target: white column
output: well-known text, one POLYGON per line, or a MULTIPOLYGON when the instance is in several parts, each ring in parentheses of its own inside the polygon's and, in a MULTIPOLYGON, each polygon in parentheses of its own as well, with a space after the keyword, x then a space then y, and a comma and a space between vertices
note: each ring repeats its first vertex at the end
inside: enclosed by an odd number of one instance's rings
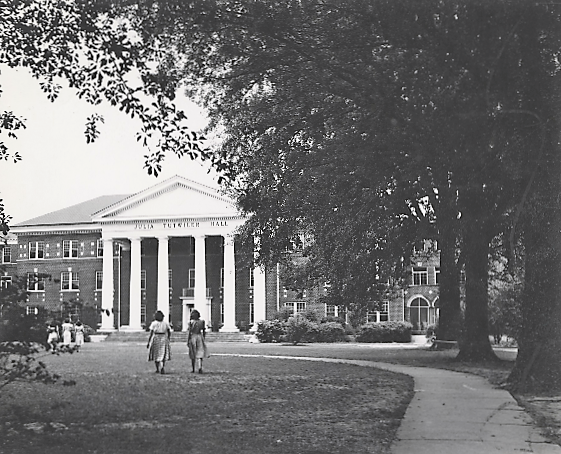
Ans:
POLYGON ((131 238, 131 262, 130 285, 129 316, 129 329, 134 330, 142 330, 141 321, 141 238, 131 238))
POLYGON ((113 238, 104 238, 103 243, 102 288, 102 302, 101 306, 102 310, 102 321, 100 331, 111 331, 115 330, 114 323, 113 307, 114 301, 114 291, 113 258, 113 238))
POLYGON ((252 327, 250 331, 257 331, 257 323, 261 321, 266 319, 266 288, 265 273, 264 269, 259 266, 254 268, 254 289, 253 293, 254 315, 254 322, 252 327))
POLYGON ((206 318, 208 314, 206 292, 206 254, 205 235, 200 235, 195 237, 195 277, 194 300, 194 307, 201 314, 201 318, 209 320, 206 318))
POLYGON ((222 332, 238 332, 239 330, 235 324, 235 317, 236 313, 235 302, 235 264, 234 243, 234 239, 232 236, 224 237, 224 285, 223 292, 224 314, 224 326, 219 330, 222 332))
POLYGON ((169 241, 168 237, 158 237, 158 270, 157 293, 157 310, 161 311, 164 315, 164 320, 170 321, 169 316, 169 256, 168 258, 169 250, 169 241))

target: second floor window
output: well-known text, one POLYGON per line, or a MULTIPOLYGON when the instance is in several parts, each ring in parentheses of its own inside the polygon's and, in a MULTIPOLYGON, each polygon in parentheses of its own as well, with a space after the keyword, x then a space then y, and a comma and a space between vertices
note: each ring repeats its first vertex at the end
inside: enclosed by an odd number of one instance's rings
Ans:
POLYGON ((103 240, 101 239, 97 239, 97 247, 96 245, 97 253, 97 257, 103 257, 103 240))
POLYGON ((250 268, 249 271, 249 287, 252 288, 253 288, 255 283, 254 276, 254 268, 250 268))
POLYGON ((63 257, 66 258, 73 258, 78 257, 78 241, 74 240, 64 240, 63 243, 63 257))
POLYGON ((422 285, 428 285, 428 269, 425 267, 413 267, 413 285, 417 286, 422 285))
POLYGON ((45 281, 44 277, 43 277, 37 273, 27 273, 27 290, 30 291, 44 291, 45 289, 45 281))
POLYGON ((171 269, 169 269, 168 272, 168 285, 169 289, 172 289, 173 285, 173 274, 171 269))
POLYGON ((79 290, 79 277, 77 272, 67 271, 61 273, 61 290, 65 290, 69 291, 74 290, 79 290))
POLYGON ((440 271, 440 267, 435 267, 435 285, 439 285, 439 279, 440 271))
POLYGON ((189 269, 188 273, 189 273, 188 289, 189 288, 195 288, 195 269, 189 269))
POLYGON ((29 245, 29 259, 42 259, 45 257, 44 253, 45 245, 43 241, 37 241, 35 242, 30 242, 29 245))
POLYGON ((146 275, 146 270, 141 270, 141 290, 146 290, 146 282, 147 284, 146 275))
POLYGON ((2 259, 2 263, 11 263, 11 249, 10 247, 6 245, 3 249, 1 259, 2 259))

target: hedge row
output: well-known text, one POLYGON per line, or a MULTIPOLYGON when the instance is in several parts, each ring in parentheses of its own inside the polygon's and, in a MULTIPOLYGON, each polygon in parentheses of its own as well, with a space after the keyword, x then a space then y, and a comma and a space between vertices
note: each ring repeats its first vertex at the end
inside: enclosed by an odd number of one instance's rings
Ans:
MULTIPOLYGON (((341 323, 333 322, 318 323, 310 321, 304 317, 290 317, 288 321, 274 320, 265 320, 258 323, 256 335, 260 342, 268 343, 275 342, 291 342, 295 344, 301 342, 342 342, 350 340, 345 328, 341 323)), ((355 341, 363 343, 402 342, 411 342, 411 336, 412 324, 405 322, 383 322, 381 323, 369 323, 359 327, 355 335, 355 341)))

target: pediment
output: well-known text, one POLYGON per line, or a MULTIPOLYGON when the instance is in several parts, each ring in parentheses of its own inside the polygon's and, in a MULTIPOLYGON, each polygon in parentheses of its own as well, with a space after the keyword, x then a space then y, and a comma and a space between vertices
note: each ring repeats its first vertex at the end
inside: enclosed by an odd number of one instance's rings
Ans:
POLYGON ((94 221, 102 222, 115 221, 145 220, 149 219, 160 220, 211 217, 221 217, 240 216, 233 201, 223 196, 216 190, 212 188, 181 177, 176 176, 152 187, 131 196, 93 215, 94 221))

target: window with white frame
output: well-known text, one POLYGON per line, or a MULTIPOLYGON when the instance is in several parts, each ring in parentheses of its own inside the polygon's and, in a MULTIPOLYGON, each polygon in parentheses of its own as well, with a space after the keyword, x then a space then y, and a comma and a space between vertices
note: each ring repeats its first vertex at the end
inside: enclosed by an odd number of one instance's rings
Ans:
POLYGON ((284 286, 283 288, 283 297, 286 298, 288 297, 288 291, 284 286))
POLYGON ((41 275, 36 272, 27 272, 27 290, 31 292, 38 292, 45 291, 45 278, 41 275))
POLYGON ((69 271, 61 272, 61 291, 68 291, 79 290, 79 277, 78 272, 69 271))
POLYGON ((2 263, 11 263, 11 250, 10 246, 6 245, 3 248, 1 257, 2 263))
POLYGON ((249 286, 250 288, 254 288, 255 281, 254 274, 254 268, 250 268, 249 271, 249 286))
POLYGON ((305 312, 306 308, 306 302, 287 302, 283 305, 287 308, 295 315, 305 312))
POLYGON ((338 307, 335 305, 326 304, 326 316, 329 317, 337 317, 338 315, 338 307))
POLYGON ((97 239, 97 244, 96 248, 97 252, 97 257, 103 257, 103 240, 101 239, 97 239))
POLYGON ((195 288, 195 269, 189 269, 188 272, 188 288, 195 288))
POLYGON ((428 271, 427 267, 413 267, 413 285, 417 286, 424 285, 428 285, 428 271))
POLYGON ((172 289, 173 285, 173 274, 171 269, 169 269, 168 272, 168 288, 171 289, 172 289))
POLYGON ((146 303, 145 301, 141 301, 140 312, 141 324, 146 324, 146 303))
POLYGON ((45 243, 42 241, 37 241, 35 242, 29 242, 29 259, 44 259, 45 257, 45 243))
POLYGON ((141 279, 140 277, 141 290, 146 290, 147 281, 146 278, 146 270, 141 270, 141 279))
POLYGON ((39 310, 38 307, 34 306, 26 306, 26 315, 38 315, 39 310))
POLYGON ((223 288, 224 286, 224 268, 221 268, 220 271, 220 285, 219 283, 220 288, 223 288))
POLYGON ((253 302, 250 302, 249 307, 249 323, 252 324, 255 322, 254 304, 253 302))
POLYGON ((384 322, 389 320, 389 302, 386 301, 381 303, 380 311, 371 311, 367 313, 367 322, 376 322, 374 323, 384 322))
POLYGON ((63 240, 63 258, 77 258, 78 256, 78 241, 74 240, 63 240))
POLYGON ((220 306, 220 318, 221 324, 224 324, 224 303, 221 303, 220 306))
POLYGON ((440 271, 440 267, 435 267, 435 285, 439 285, 439 279, 440 271))
POLYGON ((101 271, 97 271, 95 272, 96 284, 96 291, 101 291, 103 286, 103 272, 101 271))
POLYGON ((11 286, 12 282, 12 277, 10 276, 0 276, 0 289, 7 289, 11 286))

